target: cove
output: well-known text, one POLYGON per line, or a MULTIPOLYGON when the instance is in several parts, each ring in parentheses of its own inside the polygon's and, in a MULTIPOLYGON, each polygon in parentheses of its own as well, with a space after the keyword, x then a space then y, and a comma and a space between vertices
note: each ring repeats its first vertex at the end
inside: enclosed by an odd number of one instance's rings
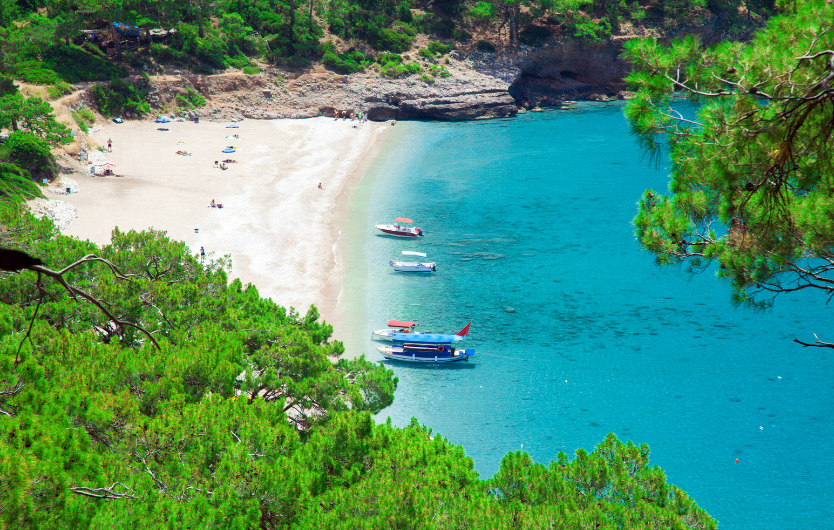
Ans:
POLYGON ((682 270, 657 268, 635 240, 630 223, 644 188, 667 192, 667 168, 648 165, 629 133, 621 104, 582 103, 574 111, 527 114, 513 119, 452 123, 398 122, 394 139, 356 189, 346 230, 347 276, 340 303, 349 309, 349 323, 355 334, 346 345, 375 361, 382 361, 369 334, 391 318, 420 321, 420 331, 454 332, 473 320, 466 347, 478 350, 478 357, 461 366, 415 366, 386 361, 400 379, 395 402, 376 418, 404 427, 412 416, 465 449, 483 478, 492 477, 506 452, 523 450, 545 465, 562 451, 571 455, 579 446, 589 450, 609 433, 651 446, 651 462, 664 468, 669 481, 686 491, 726 529, 800 529, 830 526, 828 508, 834 504, 834 463, 832 354, 824 349, 803 348, 791 342, 794 337, 813 341, 813 333, 829 334, 832 309, 815 295, 781 296, 772 312, 756 313, 731 307, 729 288, 710 271, 691 277, 682 270), (426 252, 439 270, 431 275, 397 274, 387 264, 404 250, 426 252), (397 215, 412 218, 426 233, 418 242, 374 235, 373 223, 392 221, 397 215))

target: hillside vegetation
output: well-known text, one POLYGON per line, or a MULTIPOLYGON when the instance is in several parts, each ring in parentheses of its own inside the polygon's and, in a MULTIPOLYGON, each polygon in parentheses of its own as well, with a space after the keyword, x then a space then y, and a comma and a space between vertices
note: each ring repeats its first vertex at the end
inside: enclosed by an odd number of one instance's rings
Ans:
POLYGON ((44 263, 29 265, 0 249, 0 397, 0 529, 167 528, 271 529, 496 528, 710 529, 717 524, 682 491, 666 483, 663 471, 648 464, 649 447, 621 442, 611 434, 591 453, 579 449, 574 460, 560 453, 549 466, 533 463, 527 453, 508 453, 494 479, 481 481, 463 450, 413 420, 406 428, 375 424, 371 416, 391 404, 397 382, 391 370, 363 359, 341 360, 343 348, 312 306, 304 315, 260 297, 256 287, 227 279, 228 262, 223 259, 202 263, 182 243, 170 240, 162 231, 112 233, 112 242, 102 247, 60 235, 51 221, 30 216, 20 200, 40 194, 22 169, 10 164, 0 166, 0 247, 22 250, 44 263))
POLYGON ((612 35, 667 35, 684 28, 714 21, 726 36, 741 36, 756 27, 777 9, 773 0, 550 0, 312 0, 302 3, 295 0, 261 0, 256 2, 195 0, 190 2, 144 1, 34 0, 30 2, 4 3, 0 10, 0 58, 3 70, 19 81, 48 87, 55 98, 69 91, 68 83, 110 80, 127 76, 131 71, 155 73, 163 65, 173 65, 198 73, 215 73, 232 67, 251 74, 260 72, 259 65, 274 64, 289 68, 305 68, 317 62, 340 73, 352 73, 372 66, 383 74, 391 76, 423 74, 423 67, 413 62, 416 55, 438 62, 452 49, 492 51, 509 46, 540 46, 549 39, 598 41, 612 35), (175 32, 150 33, 154 27, 175 32))

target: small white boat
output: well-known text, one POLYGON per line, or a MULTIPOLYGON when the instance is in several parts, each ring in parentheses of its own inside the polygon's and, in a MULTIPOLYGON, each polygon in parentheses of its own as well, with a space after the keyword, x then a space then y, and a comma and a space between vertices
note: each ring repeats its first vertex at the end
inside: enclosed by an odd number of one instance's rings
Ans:
MULTIPOLYGON (((389 261, 389 265, 396 271, 403 272, 432 272, 436 270, 436 264, 433 262, 401 262, 389 261)), ((402 254, 411 256, 426 257, 425 253, 409 251, 403 251, 402 254)))
MULTIPOLYGON (((387 324, 390 328, 381 330, 377 330, 372 333, 372 338, 380 340, 392 341, 394 334, 404 334, 421 335, 420 332, 415 331, 415 329, 419 324, 416 322, 390 320, 387 324)), ((463 329, 456 333, 457 336, 464 337, 468 334, 471 323, 470 321, 463 329)))
POLYGON ((407 225, 413 222, 413 220, 399 217, 395 219, 395 224, 379 224, 375 225, 375 228, 388 235, 392 235, 402 237, 415 237, 422 236, 422 229, 418 227, 408 227, 407 225))
POLYGON ((421 333, 414 330, 420 324, 416 322, 390 320, 387 324, 389 327, 385 329, 373 331, 372 336, 373 339, 392 341, 394 333, 411 334, 419 335, 421 333))

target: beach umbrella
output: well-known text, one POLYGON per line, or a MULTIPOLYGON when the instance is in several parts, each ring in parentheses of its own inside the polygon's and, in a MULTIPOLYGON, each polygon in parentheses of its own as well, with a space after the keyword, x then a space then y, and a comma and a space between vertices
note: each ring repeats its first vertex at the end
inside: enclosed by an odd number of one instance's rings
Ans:
POLYGON ((111 162, 107 161, 103 161, 105 162, 99 162, 92 164, 95 166, 115 166, 115 164, 111 162))
POLYGON ((234 153, 235 151, 235 150, 230 148, 226 148, 221 151, 224 153, 234 153))

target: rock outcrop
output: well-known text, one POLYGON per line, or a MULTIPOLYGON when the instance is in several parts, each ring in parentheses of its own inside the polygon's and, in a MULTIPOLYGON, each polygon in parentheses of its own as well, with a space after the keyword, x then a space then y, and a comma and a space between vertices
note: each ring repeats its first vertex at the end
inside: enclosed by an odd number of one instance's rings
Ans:
POLYGON ((363 113, 373 120, 402 119, 459 120, 511 116, 517 112, 517 105, 508 90, 510 83, 461 66, 448 68, 450 75, 427 82, 415 76, 388 80, 372 72, 346 76, 324 71, 299 74, 277 71, 268 71, 258 75, 231 73, 208 76, 183 75, 179 77, 153 78, 154 96, 162 107, 191 87, 207 98, 207 106, 194 113, 208 119, 231 120, 246 118, 302 118, 318 116, 334 116, 335 112, 363 113))
MULTIPOLYGON (((336 113, 362 113, 372 120, 402 119, 459 120, 512 116, 519 110, 550 106, 561 107, 564 101, 582 99, 601 101, 632 98, 623 80, 630 72, 630 65, 620 58, 625 41, 645 35, 615 36, 598 43, 550 40, 539 48, 518 45, 492 53, 475 51, 467 55, 455 50, 439 65, 420 60, 425 71, 435 70, 433 77, 415 75, 399 78, 385 78, 373 70, 348 76, 326 70, 319 65, 306 72, 290 72, 271 67, 257 76, 235 72, 207 76, 187 75, 152 77, 153 92, 150 99, 156 108, 174 108, 177 95, 186 95, 191 87, 206 98, 207 106, 192 113, 207 119, 221 120, 296 118, 332 116, 336 113), (444 69, 444 76, 437 75, 438 68, 444 69)), ((674 36, 697 34, 707 43, 718 40, 714 20, 701 26, 681 28, 676 34, 659 39, 667 43, 674 36)))

